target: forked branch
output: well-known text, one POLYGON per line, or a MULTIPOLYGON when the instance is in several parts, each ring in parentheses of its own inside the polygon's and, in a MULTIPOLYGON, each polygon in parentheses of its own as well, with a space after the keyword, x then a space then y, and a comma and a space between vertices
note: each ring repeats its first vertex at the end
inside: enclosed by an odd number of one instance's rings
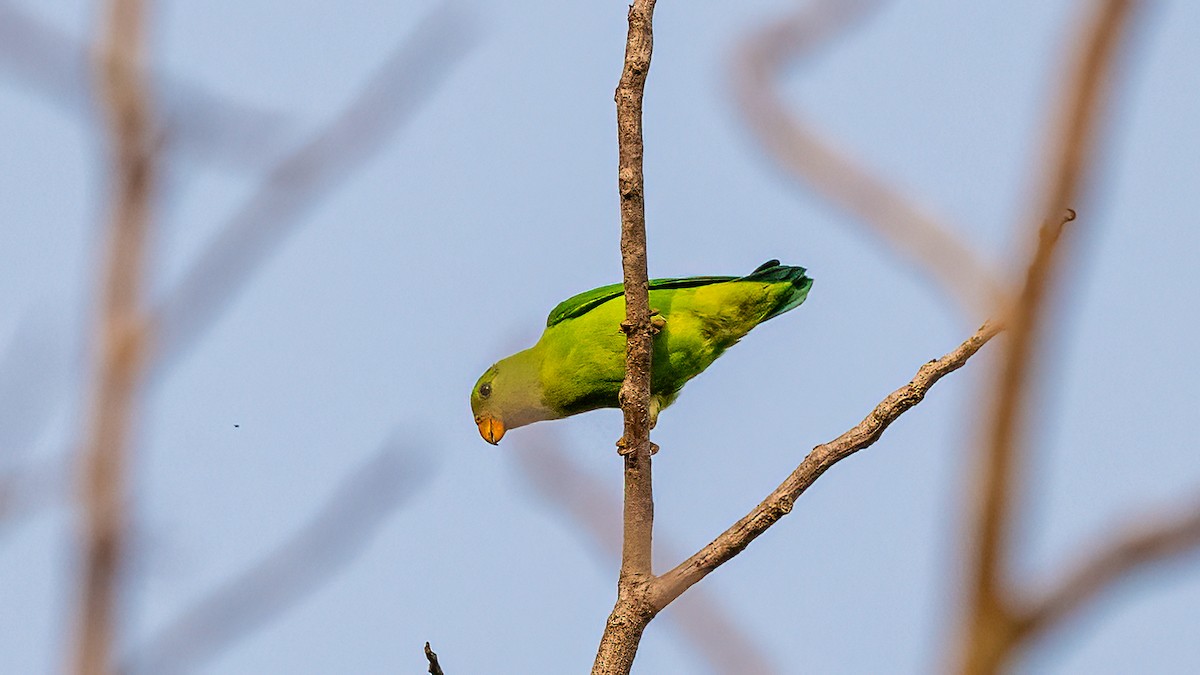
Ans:
POLYGON ((668 604, 718 566, 731 559, 790 510, 798 496, 833 464, 874 443, 892 421, 921 401, 936 381, 961 366, 1001 329, 995 323, 986 323, 956 350, 923 366, 911 382, 890 395, 861 423, 833 441, 816 447, 779 488, 754 510, 718 538, 662 577, 654 577, 651 568, 653 509, 650 466, 649 419, 650 350, 653 336, 648 303, 642 162, 642 97, 652 49, 651 20, 654 0, 637 0, 630 8, 624 71, 616 93, 620 162, 619 177, 622 219, 622 253, 627 317, 623 327, 627 335, 626 377, 620 393, 624 417, 625 493, 622 561, 616 605, 608 620, 592 671, 593 675, 630 672, 644 628, 668 604))
POLYGON ((718 567, 731 559, 747 547, 749 543, 790 512, 799 496, 834 464, 875 443, 891 423, 922 401, 932 386, 942 378, 960 368, 1001 330, 998 324, 989 322, 982 325, 974 334, 952 351, 923 365, 909 383, 891 393, 854 427, 828 443, 816 446, 782 484, 748 514, 695 554, 660 578, 654 590, 654 604, 659 607, 664 606, 718 567))

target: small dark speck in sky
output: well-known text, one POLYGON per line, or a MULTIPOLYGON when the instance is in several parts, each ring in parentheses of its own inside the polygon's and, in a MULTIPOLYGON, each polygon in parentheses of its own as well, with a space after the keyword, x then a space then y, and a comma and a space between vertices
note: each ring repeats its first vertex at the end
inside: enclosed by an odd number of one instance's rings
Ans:
POLYGON ((238 424, 234 424, 234 428, 240 428, 240 425, 238 424))

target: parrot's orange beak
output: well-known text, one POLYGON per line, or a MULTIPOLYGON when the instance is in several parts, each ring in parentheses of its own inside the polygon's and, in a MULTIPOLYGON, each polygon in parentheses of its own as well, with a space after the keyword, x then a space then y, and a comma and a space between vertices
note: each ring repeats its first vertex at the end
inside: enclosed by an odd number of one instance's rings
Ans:
POLYGON ((480 434, 484 440, 493 445, 497 445, 506 432, 505 428, 503 424, 500 420, 485 414, 477 417, 476 420, 480 434))

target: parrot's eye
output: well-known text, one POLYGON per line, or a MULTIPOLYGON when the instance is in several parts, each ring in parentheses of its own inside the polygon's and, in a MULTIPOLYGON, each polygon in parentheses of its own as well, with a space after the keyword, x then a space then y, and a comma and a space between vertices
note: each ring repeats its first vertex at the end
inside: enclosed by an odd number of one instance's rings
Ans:
POLYGON ((492 388, 490 383, 485 383, 480 386, 479 391, 480 396, 485 398, 489 396, 492 392, 492 388))

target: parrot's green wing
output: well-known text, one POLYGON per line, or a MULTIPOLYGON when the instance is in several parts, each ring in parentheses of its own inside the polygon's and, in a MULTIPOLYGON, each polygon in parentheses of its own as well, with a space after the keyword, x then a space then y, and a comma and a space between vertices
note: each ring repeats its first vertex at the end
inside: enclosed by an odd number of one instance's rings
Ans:
MULTIPOLYGON (((654 279, 649 281, 649 290, 657 290, 686 288, 735 281, 797 282, 801 280, 811 283, 804 275, 806 270, 802 267, 782 266, 779 260, 770 260, 756 268, 751 274, 743 277, 721 276, 707 276, 680 278, 654 279)), ((624 294, 623 284, 619 283, 601 287, 575 295, 562 302, 551 311, 547 319, 547 329, 565 320, 577 317, 606 302, 624 294)), ((787 311, 802 303, 807 294, 807 287, 804 292, 794 295, 789 302, 774 309, 764 320, 774 317, 787 311)))
MULTIPOLYGON (((575 295, 557 305, 549 314, 546 326, 551 327, 565 320, 577 317, 610 300, 624 295, 623 284, 618 283, 601 287, 575 295)), ((705 276, 699 277, 659 279, 649 280, 649 290, 695 287, 734 280, 738 277, 722 276, 705 276)))

